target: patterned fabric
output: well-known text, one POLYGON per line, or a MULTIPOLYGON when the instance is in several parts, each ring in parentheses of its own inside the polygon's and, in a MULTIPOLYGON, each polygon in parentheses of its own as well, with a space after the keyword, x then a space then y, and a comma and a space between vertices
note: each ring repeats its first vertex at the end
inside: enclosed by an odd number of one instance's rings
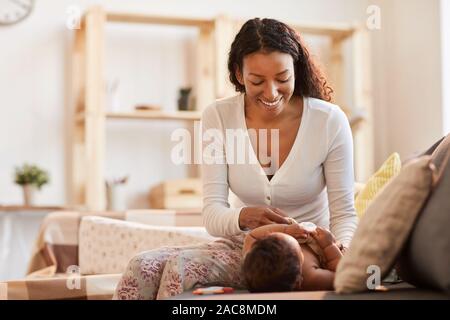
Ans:
POLYGON ((392 153, 388 158, 382 165, 374 175, 370 177, 370 178, 362 190, 358 194, 355 200, 355 207, 358 217, 361 218, 369 205, 376 195, 385 185, 389 181, 400 172, 401 168, 401 162, 400 157, 398 153, 392 153))
POLYGON ((27 278, 33 278, 52 277, 60 273, 65 273, 70 266, 74 265, 78 265, 78 255, 79 229, 80 223, 83 217, 92 215, 113 218, 119 221, 125 219, 125 213, 119 212, 103 212, 81 211, 62 211, 49 213, 45 218, 41 225, 39 233, 34 245, 27 271, 27 278))
POLYGON ((125 269, 130 259, 139 253, 166 246, 181 246, 192 245, 209 242, 216 239, 209 235, 204 227, 177 227, 149 225, 127 221, 93 216, 83 217, 80 225, 79 238, 79 265, 82 274, 109 274, 122 273, 125 269))
POLYGON ((166 247, 145 252, 134 257, 129 263, 116 289, 113 299, 127 300, 142 299, 163 299, 173 296, 200 286, 210 286, 217 285, 238 288, 244 288, 241 271, 242 250, 244 235, 240 235, 221 239, 208 243, 190 246, 166 247))

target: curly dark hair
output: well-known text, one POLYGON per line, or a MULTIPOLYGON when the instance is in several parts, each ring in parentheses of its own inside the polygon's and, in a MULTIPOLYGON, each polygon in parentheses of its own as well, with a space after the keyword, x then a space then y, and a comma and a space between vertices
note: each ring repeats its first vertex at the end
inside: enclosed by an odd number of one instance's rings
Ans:
POLYGON ((233 41, 229 54, 228 62, 229 78, 235 87, 237 92, 245 92, 245 87, 237 81, 236 72, 238 70, 242 71, 243 63, 243 58, 247 55, 259 51, 270 53, 276 51, 289 54, 292 56, 294 62, 295 78, 295 84, 294 95, 301 96, 307 96, 321 99, 327 101, 331 101, 332 88, 328 85, 324 76, 314 60, 310 55, 307 48, 299 34, 293 29, 287 25, 274 19, 266 19, 255 18, 248 21, 243 25, 233 41))
POLYGON ((291 246, 287 245, 285 241, 274 235, 270 235, 260 240, 256 241, 252 248, 245 257, 242 267, 242 272, 247 288, 251 292, 280 292, 293 291, 296 284, 302 276, 302 271, 299 260, 298 255, 291 246))

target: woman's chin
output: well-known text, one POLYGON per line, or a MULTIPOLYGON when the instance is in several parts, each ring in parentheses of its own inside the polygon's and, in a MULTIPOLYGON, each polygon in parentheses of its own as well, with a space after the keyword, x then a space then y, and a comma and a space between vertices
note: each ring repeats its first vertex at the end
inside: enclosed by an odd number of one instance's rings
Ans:
POLYGON ((265 114, 273 116, 274 115, 278 115, 283 109, 283 105, 284 99, 280 99, 280 100, 276 105, 270 106, 266 104, 259 100, 258 99, 258 103, 262 110, 264 110, 265 114))

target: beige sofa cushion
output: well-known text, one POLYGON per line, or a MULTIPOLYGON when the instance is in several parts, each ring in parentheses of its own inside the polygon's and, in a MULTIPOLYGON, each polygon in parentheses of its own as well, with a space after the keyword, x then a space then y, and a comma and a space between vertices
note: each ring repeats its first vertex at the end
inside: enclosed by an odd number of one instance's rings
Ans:
POLYGON ((197 244, 214 240, 215 238, 209 235, 204 227, 179 227, 147 225, 139 223, 93 216, 83 217, 80 224, 79 237, 79 265, 81 274, 99 274, 122 273, 125 269, 129 260, 134 256, 140 252, 162 247, 165 246, 179 246, 197 244))
POLYGON ((411 283, 419 287, 426 287, 443 290, 450 296, 450 234, 448 229, 450 222, 450 134, 432 155, 432 160, 438 169, 438 178, 437 183, 434 187, 414 226, 409 239, 406 243, 400 255, 398 263, 396 267, 398 272, 402 279, 411 283))
POLYGON ((350 245, 348 252, 344 256, 337 267, 334 285, 337 293, 350 293, 368 290, 367 281, 369 276, 368 271, 368 266, 379 266, 381 280, 389 273, 401 248, 405 242, 416 218, 431 189, 434 166, 430 162, 430 156, 424 156, 408 163, 395 178, 391 180, 375 198, 368 208, 365 214, 361 220, 350 245))

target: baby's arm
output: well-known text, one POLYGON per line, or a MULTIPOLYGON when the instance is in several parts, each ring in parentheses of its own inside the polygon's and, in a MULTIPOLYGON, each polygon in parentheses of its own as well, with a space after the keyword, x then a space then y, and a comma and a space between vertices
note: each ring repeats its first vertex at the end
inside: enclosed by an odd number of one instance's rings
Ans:
POLYGON ((316 230, 313 234, 313 238, 314 237, 318 244, 323 250, 326 261, 326 268, 331 271, 335 272, 338 264, 342 256, 342 253, 337 244, 332 234, 327 230, 319 227, 318 226, 316 230))
POLYGON ((327 269, 332 271, 335 272, 338 264, 342 256, 342 253, 338 246, 334 243, 330 245, 323 249, 326 261, 326 265, 327 269))

